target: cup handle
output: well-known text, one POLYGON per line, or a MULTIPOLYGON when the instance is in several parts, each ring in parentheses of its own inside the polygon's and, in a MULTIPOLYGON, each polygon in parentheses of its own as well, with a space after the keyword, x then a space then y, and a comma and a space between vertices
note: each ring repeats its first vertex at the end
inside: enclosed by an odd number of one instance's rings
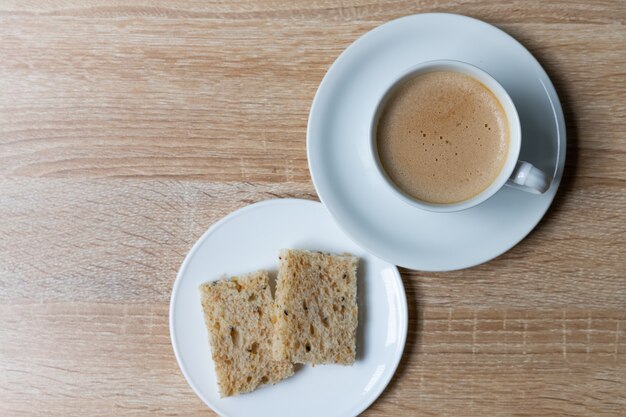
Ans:
POLYGON ((542 194, 548 190, 550 185, 547 174, 525 161, 518 161, 516 166, 511 176, 506 184, 515 188, 528 192, 536 194, 542 194))

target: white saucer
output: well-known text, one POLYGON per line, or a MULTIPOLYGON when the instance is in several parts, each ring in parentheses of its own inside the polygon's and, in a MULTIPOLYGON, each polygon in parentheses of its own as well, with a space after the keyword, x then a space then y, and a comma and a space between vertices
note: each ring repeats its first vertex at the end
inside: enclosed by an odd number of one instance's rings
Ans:
POLYGON ((562 109, 553 85, 539 63, 520 43, 504 32, 479 20, 452 14, 420 14, 397 19, 368 32, 343 52, 331 67, 321 83, 312 105, 307 132, 307 149, 310 172, 319 197, 340 225, 357 243, 377 256, 397 265, 418 270, 439 271, 466 268, 488 261, 507 251, 525 237, 538 223, 552 202, 561 179, 565 160, 566 137, 562 109), (539 196, 505 187, 483 204, 462 212, 441 214, 424 211, 408 205, 386 189, 376 174, 372 158, 367 151, 369 128, 376 105, 384 90, 404 70, 421 62, 438 59, 450 59, 468 62, 485 70, 505 87, 517 107, 521 121, 523 141, 520 157, 553 176, 551 187, 545 194, 539 196))
POLYGON ((394 374, 403 352, 407 330, 407 305, 403 285, 396 267, 375 257, 354 244, 336 225, 329 214, 320 203, 305 200, 281 199, 254 204, 233 212, 209 228, 193 247, 180 268, 172 293, 170 309, 170 330, 174 351, 182 372, 195 392, 209 407, 222 416, 302 416, 355 416, 367 408, 382 392, 394 374), (276 272, 278 265, 278 251, 282 248, 297 248, 327 251, 337 253, 348 252, 360 257, 358 281, 359 324, 357 334, 357 362, 352 366, 329 365, 312 367, 304 366, 291 377, 273 386, 267 386, 248 394, 220 399, 197 287, 203 282, 220 278, 223 274, 234 275, 262 269, 276 272))

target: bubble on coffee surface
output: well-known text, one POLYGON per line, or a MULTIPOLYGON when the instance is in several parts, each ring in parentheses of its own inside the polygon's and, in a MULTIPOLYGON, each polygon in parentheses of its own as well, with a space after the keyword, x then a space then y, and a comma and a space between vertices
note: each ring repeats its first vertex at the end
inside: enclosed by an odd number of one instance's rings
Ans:
POLYGON ((416 76, 402 86, 391 96, 382 112, 377 130, 377 145, 381 164, 393 182, 408 194, 422 200, 437 203, 451 203, 465 200, 481 192, 493 181, 502 168, 508 149, 508 128, 504 111, 494 95, 475 79, 455 72, 440 71, 416 76))

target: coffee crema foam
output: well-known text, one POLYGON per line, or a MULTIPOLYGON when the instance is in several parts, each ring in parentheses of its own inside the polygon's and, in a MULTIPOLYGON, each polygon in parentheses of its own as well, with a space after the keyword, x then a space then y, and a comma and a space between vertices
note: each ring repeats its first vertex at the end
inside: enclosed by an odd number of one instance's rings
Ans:
POLYGON ((401 190, 419 200, 432 203, 444 204, 464 201, 482 192, 496 179, 503 167, 507 156, 509 144, 509 130, 505 112, 495 95, 479 81, 467 75, 452 71, 435 71, 416 75, 396 88, 388 99, 380 115, 376 135, 377 149, 380 162, 389 177, 401 190))

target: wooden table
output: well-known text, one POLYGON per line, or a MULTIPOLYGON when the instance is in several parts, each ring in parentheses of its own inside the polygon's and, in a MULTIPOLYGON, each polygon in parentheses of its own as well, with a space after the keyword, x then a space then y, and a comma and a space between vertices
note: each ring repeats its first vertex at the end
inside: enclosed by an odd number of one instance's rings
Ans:
POLYGON ((554 81, 566 113, 569 149, 564 181, 550 211, 534 232, 514 249, 485 265, 453 273, 402 272, 410 307, 409 333, 403 360, 392 383, 364 415, 371 416, 445 415, 450 416, 626 415, 626 25, 626 4, 622 1, 499 2, 419 1, 215 1, 127 1, 53 0, 37 2, 2 1, 0 9, 0 415, 212 415, 186 384, 173 356, 168 333, 168 301, 176 272, 189 248, 214 221, 247 204, 275 197, 318 199, 309 175, 305 150, 305 131, 310 103, 324 73, 339 53, 361 34, 395 17, 421 12, 448 11, 472 16, 499 26, 522 42, 539 60, 554 81))

